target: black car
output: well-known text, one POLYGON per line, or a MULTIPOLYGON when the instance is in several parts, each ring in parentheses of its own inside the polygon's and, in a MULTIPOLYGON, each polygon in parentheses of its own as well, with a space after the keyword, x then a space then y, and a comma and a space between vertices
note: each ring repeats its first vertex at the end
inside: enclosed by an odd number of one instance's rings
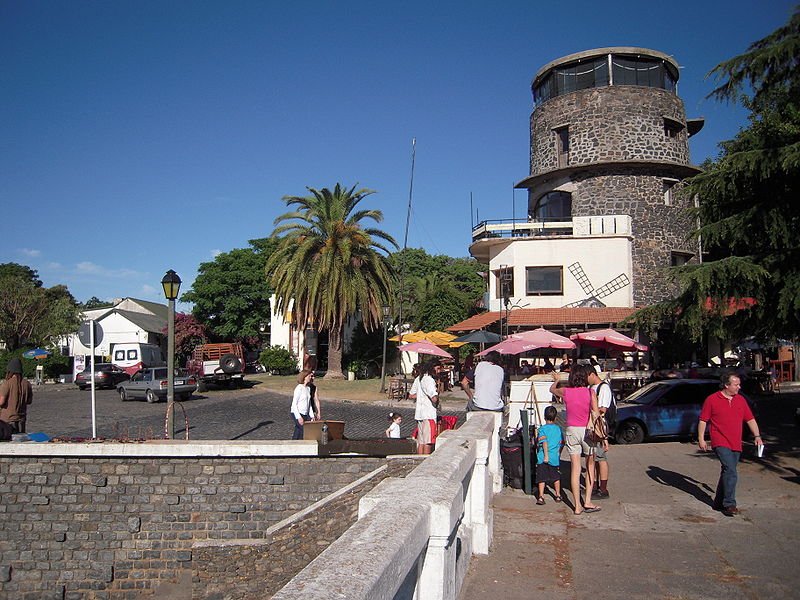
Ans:
MULTIPOLYGON (((129 379, 130 377, 125 371, 110 363, 97 363, 95 366, 95 388, 108 388, 112 389, 116 387, 118 383, 129 379)), ((83 391, 91 386, 91 367, 87 367, 84 371, 78 373, 75 379, 75 384, 83 391)))

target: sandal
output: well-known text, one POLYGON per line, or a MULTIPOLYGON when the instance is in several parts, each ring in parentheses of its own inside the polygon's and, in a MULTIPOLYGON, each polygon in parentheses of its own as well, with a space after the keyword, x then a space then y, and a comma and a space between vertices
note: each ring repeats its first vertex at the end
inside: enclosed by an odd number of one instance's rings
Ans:
POLYGON ((536 502, 537 505, 543 505, 545 504, 545 500, 543 497, 539 497, 536 502))
POLYGON ((555 502, 561 502, 562 500, 561 496, 559 495, 558 495, 554 497, 555 502))

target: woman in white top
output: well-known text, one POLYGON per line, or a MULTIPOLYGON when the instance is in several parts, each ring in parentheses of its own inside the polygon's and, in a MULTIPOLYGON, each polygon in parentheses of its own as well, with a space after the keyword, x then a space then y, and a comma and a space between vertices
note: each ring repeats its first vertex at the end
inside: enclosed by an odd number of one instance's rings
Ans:
POLYGON ((295 425, 292 439, 303 439, 303 426, 305 422, 314 420, 314 414, 311 402, 311 391, 308 386, 313 377, 313 371, 309 370, 302 370, 297 376, 298 384, 294 390, 291 408, 291 415, 295 425))
POLYGON ((437 421, 437 408, 439 404, 438 392, 434 378, 434 363, 428 362, 422 366, 420 375, 415 380, 409 393, 409 398, 416 400, 415 413, 415 419, 417 423, 417 454, 430 454, 433 449, 436 434, 435 430, 437 421))

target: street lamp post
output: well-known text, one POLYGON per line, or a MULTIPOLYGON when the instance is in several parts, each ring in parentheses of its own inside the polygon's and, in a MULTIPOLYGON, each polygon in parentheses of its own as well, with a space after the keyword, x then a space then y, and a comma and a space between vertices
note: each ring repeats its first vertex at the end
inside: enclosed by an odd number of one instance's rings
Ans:
POLYGON ((384 336, 383 337, 383 352, 381 374, 381 382, 380 393, 385 393, 386 390, 385 385, 386 363, 387 335, 387 326, 390 309, 390 307, 387 303, 382 306, 383 319, 382 317, 382 324, 384 336))
POLYGON ((181 279, 174 270, 169 269, 161 281, 165 296, 168 301, 168 355, 167 359, 168 365, 167 412, 167 422, 165 428, 165 438, 170 439, 174 439, 174 382, 175 360, 175 301, 179 294, 181 279))

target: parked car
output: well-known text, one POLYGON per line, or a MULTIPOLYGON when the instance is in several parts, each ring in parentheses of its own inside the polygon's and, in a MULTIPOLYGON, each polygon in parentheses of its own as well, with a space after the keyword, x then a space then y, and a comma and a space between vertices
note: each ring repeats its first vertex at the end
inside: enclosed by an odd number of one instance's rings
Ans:
POLYGON ((211 383, 224 386, 233 384, 239 386, 243 383, 244 371, 246 365, 244 347, 239 343, 216 343, 214 344, 203 344, 196 347, 186 365, 187 370, 199 381, 200 391, 204 391, 206 384, 211 383))
POLYGON ((612 424, 612 436, 618 444, 629 444, 640 443, 647 438, 667 436, 680 436, 687 437, 696 436, 699 417, 704 400, 713 393, 720 390, 719 380, 699 379, 670 379, 647 384, 617 404, 616 422, 612 424))
MULTIPOLYGON (((96 388, 106 388, 113 389, 119 383, 126 380, 130 377, 126 372, 112 364, 108 363, 95 363, 95 384, 96 388)), ((74 383, 82 390, 89 388, 92 382, 91 373, 91 366, 76 375, 74 383)))
MULTIPOLYGON (((168 369, 164 367, 142 369, 127 381, 123 382, 116 387, 122 401, 145 398, 150 403, 167 399, 168 377, 168 369)), ((196 390, 197 386, 196 378, 182 370, 176 370, 174 381, 174 389, 175 399, 188 400, 196 390)))

